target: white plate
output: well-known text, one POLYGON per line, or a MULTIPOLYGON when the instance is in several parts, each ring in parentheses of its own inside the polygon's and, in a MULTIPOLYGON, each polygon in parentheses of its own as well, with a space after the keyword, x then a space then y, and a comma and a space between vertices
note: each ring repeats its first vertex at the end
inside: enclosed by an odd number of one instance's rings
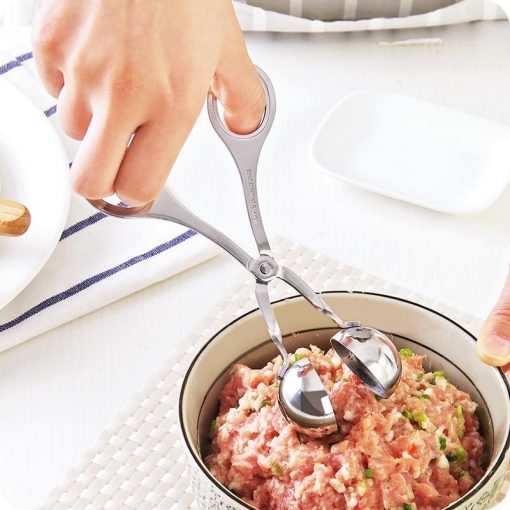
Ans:
POLYGON ((312 161, 321 169, 334 177, 368 190, 443 212, 454 213, 469 213, 481 211, 491 205, 506 187, 510 179, 509 151, 510 143, 510 128, 463 112, 397 94, 379 91, 360 91, 345 97, 328 114, 314 135, 310 152, 312 161))
POLYGON ((32 222, 26 234, 17 238, 0 236, 0 309, 20 293, 42 268, 57 244, 66 220, 70 196, 68 160, 57 134, 44 114, 36 108, 34 104, 14 87, 4 82, 0 82, 0 196, 20 202, 26 205, 31 212, 32 222))

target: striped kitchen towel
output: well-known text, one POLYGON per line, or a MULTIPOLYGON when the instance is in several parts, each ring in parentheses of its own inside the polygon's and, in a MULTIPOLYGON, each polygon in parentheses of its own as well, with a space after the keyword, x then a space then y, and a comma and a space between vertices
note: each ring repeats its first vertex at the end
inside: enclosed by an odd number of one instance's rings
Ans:
POLYGON ((337 32, 399 29, 448 25, 479 20, 490 20, 505 19, 510 11, 509 0, 237 0, 235 4, 238 18, 244 31, 300 32, 337 32))
MULTIPOLYGON (((218 251, 211 243, 192 231, 170 223, 151 220, 123 221, 108 217, 92 208, 82 197, 72 196, 68 220, 57 247, 47 264, 29 286, 0 312, 0 351, 8 348, 82 315, 189 268, 213 256, 218 251)), ((30 29, 0 30, 0 80, 7 80, 29 97, 46 115, 60 133, 71 164, 79 144, 61 133, 57 124, 55 99, 47 94, 37 76, 30 47, 30 29)))

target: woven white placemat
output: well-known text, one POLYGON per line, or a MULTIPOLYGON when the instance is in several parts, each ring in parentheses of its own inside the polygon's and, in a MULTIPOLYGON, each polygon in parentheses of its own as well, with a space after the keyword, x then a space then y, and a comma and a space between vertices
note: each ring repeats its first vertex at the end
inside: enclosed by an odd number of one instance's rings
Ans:
MULTIPOLYGON (((196 353, 207 339, 233 319, 256 307, 253 291, 253 279, 247 272, 233 286, 210 312, 209 316, 196 327, 182 350, 176 350, 159 371, 132 400, 130 404, 116 419, 110 428, 102 433, 97 442, 69 472, 61 485, 53 490, 45 503, 40 509, 51 510, 77 509, 98 510, 126 509, 147 510, 163 509, 184 510, 195 507, 187 480, 184 459, 180 446, 178 423, 178 404, 179 390, 186 370, 196 353)), ((348 265, 339 263, 282 238, 277 238, 273 244, 275 256, 279 262, 290 267, 300 275, 316 290, 360 290, 384 293, 409 299, 440 311, 474 333, 479 331, 482 322, 474 317, 363 272, 348 265)), ((276 299, 295 294, 286 285, 279 282, 272 289, 272 297, 276 299)))

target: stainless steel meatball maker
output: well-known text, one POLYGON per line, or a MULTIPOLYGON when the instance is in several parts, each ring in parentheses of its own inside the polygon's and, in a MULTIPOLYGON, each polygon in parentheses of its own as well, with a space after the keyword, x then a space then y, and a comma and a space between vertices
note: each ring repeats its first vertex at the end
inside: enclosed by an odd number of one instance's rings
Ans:
POLYGON ((279 265, 272 256, 260 213, 256 185, 258 160, 264 142, 271 128, 275 114, 275 93, 271 82, 265 72, 258 70, 266 95, 266 108, 260 125, 254 132, 246 135, 235 134, 228 130, 220 117, 216 98, 210 93, 207 99, 208 114, 213 127, 230 152, 237 166, 242 183, 249 219, 259 252, 258 258, 253 258, 225 235, 189 211, 167 191, 163 190, 153 202, 141 207, 124 207, 113 205, 103 200, 90 200, 93 206, 111 216, 122 218, 152 218, 174 222, 190 228, 200 233, 221 247, 252 273, 255 279, 255 295, 272 340, 283 358, 283 363, 278 376, 281 381, 279 388, 279 403, 284 416, 301 432, 313 437, 320 437, 336 432, 338 426, 329 397, 318 374, 308 359, 303 358, 292 363, 282 340, 281 332, 269 298, 268 286, 276 277, 291 286, 313 306, 328 317, 338 326, 339 330, 331 339, 332 346, 349 368, 378 396, 386 399, 393 392, 400 378, 401 364, 399 353, 386 335, 375 329, 362 326, 358 321, 345 321, 338 316, 319 295, 312 290, 305 282, 287 267, 279 265))

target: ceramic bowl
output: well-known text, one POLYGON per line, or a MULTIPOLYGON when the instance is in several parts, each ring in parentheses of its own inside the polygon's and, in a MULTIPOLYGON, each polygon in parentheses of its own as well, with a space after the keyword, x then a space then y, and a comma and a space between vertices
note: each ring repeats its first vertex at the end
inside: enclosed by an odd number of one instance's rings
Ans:
MULTIPOLYGON (((479 405, 478 413, 483 434, 487 441, 489 450, 486 473, 480 482, 462 498, 448 506, 448 510, 479 510, 491 507, 502 486, 510 458, 510 388, 502 371, 484 364, 477 357, 474 337, 458 324, 438 312, 409 301, 383 295, 364 293, 331 292, 322 294, 331 307, 346 320, 359 320, 364 324, 391 334, 398 348, 408 347, 417 353, 427 355, 428 369, 444 370, 453 384, 470 394, 479 405)), ((214 479, 203 462, 203 456, 207 449, 209 424, 216 415, 218 407, 218 393, 226 382, 231 364, 241 362, 253 367, 260 367, 277 354, 258 310, 253 310, 232 322, 208 340, 191 364, 182 385, 179 410, 180 427, 193 493, 200 508, 206 510, 231 509, 239 510, 253 508, 214 479)), ((300 297, 295 297, 275 303, 274 308, 289 351, 313 343, 323 348, 329 346, 329 339, 334 332, 331 322, 300 297)))

